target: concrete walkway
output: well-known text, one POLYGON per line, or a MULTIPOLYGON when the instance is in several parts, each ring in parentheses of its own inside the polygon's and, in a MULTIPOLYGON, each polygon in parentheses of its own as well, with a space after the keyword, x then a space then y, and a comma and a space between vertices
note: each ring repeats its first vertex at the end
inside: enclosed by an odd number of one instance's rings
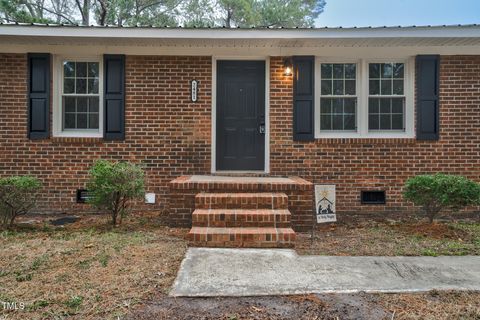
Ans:
POLYGON ((322 256, 298 256, 294 250, 282 249, 230 249, 190 248, 183 261, 170 295, 175 296, 251 296, 338 292, 339 293, 363 291, 370 292, 415 292, 433 290, 480 290, 480 256, 446 257, 344 257, 322 256))

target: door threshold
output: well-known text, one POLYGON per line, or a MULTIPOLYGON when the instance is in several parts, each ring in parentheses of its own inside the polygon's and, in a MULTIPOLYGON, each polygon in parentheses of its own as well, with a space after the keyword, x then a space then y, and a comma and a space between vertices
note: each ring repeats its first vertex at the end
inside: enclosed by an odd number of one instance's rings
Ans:
POLYGON ((265 176, 266 175, 270 175, 269 173, 263 170, 218 170, 214 172, 212 172, 212 175, 258 175, 256 176, 261 175, 265 176))

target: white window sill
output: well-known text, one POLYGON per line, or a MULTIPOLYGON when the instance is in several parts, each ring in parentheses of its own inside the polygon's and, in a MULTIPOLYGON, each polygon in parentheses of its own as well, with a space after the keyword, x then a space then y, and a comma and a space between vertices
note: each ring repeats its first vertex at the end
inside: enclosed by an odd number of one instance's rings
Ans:
POLYGON ((53 137, 68 138, 103 138, 103 134, 98 132, 77 132, 71 131, 73 132, 61 132, 55 133, 54 132, 53 137))
POLYGON ((345 133, 339 132, 323 132, 315 136, 315 139, 370 139, 368 138, 376 139, 393 139, 404 138, 406 139, 411 138, 415 138, 414 133, 400 132, 370 132, 367 134, 363 134, 352 132, 345 133))

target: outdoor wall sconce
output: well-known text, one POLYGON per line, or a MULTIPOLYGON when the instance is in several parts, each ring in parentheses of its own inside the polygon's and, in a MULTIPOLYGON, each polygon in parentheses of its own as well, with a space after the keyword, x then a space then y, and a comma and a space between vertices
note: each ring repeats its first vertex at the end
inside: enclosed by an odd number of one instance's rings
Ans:
POLYGON ((284 75, 287 76, 291 76, 293 72, 292 69, 292 62, 291 58, 285 58, 284 61, 284 75))

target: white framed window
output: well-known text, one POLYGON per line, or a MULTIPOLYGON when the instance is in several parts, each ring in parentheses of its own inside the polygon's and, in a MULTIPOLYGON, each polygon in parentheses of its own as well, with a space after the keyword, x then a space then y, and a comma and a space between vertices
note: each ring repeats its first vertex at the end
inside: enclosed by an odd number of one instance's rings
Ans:
POLYGON ((356 110, 357 108, 357 65, 354 63, 320 63, 320 70, 320 132, 333 132, 337 131, 342 132, 355 132, 357 128, 356 110))
POLYGON ((54 67, 54 94, 55 92, 53 119, 53 135, 67 137, 103 137, 103 67, 101 57, 56 57, 54 67))
POLYGON ((381 131, 385 130, 402 132, 405 131, 405 63, 368 63, 369 92, 368 101, 368 131, 381 131))
POLYGON ((315 75, 316 86, 315 103, 315 138, 363 138, 367 137, 386 138, 403 138, 414 137, 414 58, 396 59, 349 59, 317 57, 315 75))

